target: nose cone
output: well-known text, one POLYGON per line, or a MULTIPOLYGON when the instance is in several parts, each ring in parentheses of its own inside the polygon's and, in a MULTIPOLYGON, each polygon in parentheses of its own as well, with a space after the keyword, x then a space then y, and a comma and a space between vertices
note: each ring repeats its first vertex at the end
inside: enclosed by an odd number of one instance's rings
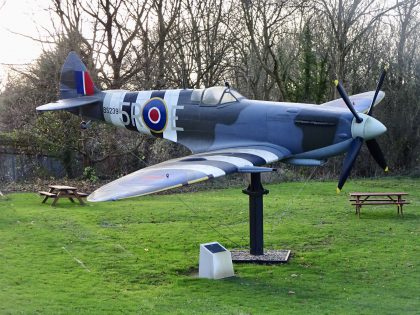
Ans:
POLYGON ((386 132, 387 128, 378 120, 370 116, 363 114, 359 114, 363 120, 361 123, 357 123, 353 118, 352 127, 351 129, 353 138, 360 137, 366 140, 373 139, 386 132))
POLYGON ((375 138, 381 135, 387 131, 387 128, 378 120, 372 117, 369 117, 368 121, 366 122, 365 129, 365 139, 367 140, 375 138))

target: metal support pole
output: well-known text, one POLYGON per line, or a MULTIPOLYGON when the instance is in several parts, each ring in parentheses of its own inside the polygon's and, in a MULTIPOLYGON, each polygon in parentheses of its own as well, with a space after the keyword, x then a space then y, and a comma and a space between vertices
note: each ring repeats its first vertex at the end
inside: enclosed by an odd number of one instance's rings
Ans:
POLYGON ((251 182, 247 189, 243 189, 243 193, 248 195, 249 197, 250 238, 250 255, 264 255, 263 244, 264 246, 263 237, 263 195, 270 193, 268 190, 264 189, 261 183, 261 173, 251 173, 251 182))

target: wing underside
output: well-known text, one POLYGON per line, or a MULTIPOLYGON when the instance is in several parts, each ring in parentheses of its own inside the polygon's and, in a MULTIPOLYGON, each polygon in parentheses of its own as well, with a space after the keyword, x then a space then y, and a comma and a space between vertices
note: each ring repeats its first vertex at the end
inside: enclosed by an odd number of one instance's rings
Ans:
POLYGON ((100 188, 94 192, 88 197, 88 201, 94 202, 115 200, 145 195, 174 188, 188 185, 233 173, 238 172, 242 169, 253 170, 251 168, 280 160, 286 157, 288 153, 285 149, 260 146, 249 147, 233 148, 192 155, 182 158, 172 160, 148 167, 140 170, 118 179, 100 188))

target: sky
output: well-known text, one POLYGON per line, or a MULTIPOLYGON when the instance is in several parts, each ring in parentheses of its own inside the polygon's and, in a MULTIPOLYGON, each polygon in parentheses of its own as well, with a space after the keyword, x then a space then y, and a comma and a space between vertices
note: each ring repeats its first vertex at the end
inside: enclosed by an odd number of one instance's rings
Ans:
POLYGON ((0 80, 4 78, 6 69, 5 64, 16 64, 18 65, 30 63, 40 55, 42 47, 40 43, 11 32, 19 33, 37 38, 41 35, 45 35, 39 25, 43 25, 48 27, 50 19, 49 15, 46 11, 51 2, 50 0, 0 0, 0 41, 1 45, 0 52, 0 80))

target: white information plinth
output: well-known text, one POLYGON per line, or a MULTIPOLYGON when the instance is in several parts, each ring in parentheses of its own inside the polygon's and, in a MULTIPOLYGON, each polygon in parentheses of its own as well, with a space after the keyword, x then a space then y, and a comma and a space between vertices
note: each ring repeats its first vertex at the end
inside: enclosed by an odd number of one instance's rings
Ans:
POLYGON ((231 253, 225 248, 217 242, 210 243, 202 244, 200 246, 199 271, 199 278, 220 279, 234 276, 233 266, 232 262, 231 253))

